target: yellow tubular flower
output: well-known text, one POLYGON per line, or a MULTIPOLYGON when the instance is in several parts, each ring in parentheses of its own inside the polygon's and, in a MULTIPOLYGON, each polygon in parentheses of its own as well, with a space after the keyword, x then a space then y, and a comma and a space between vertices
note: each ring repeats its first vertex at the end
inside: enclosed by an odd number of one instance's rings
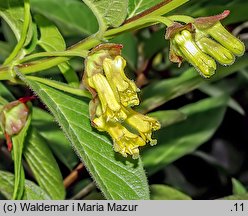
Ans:
POLYGON ((114 149, 115 151, 120 153, 125 157, 127 157, 128 153, 130 156, 131 154, 133 159, 137 159, 139 155, 139 148, 140 146, 144 146, 146 143, 141 137, 129 131, 123 126, 119 123, 115 123, 117 124, 108 125, 107 132, 109 133, 113 140, 114 144, 114 149))
POLYGON ((172 44, 174 45, 174 52, 178 55, 182 57, 190 63, 199 71, 201 75, 207 78, 208 78, 214 74, 216 69, 216 64, 214 60, 210 57, 201 51, 200 49, 195 42, 192 37, 192 34, 187 30, 182 30, 181 32, 176 34, 172 40, 172 44))
POLYGON ((99 130, 108 132, 108 134, 112 137, 114 144, 114 149, 115 151, 120 153, 125 157, 127 157, 127 155, 132 155, 133 159, 134 159, 138 158, 139 154, 139 149, 137 149, 141 146, 144 146, 147 142, 138 135, 131 132, 120 123, 116 122, 115 123, 111 122, 106 122, 106 121, 103 115, 100 116, 95 118, 94 118, 93 122, 95 127, 99 130))
POLYGON ((107 58, 105 58, 103 62, 103 66, 104 72, 108 81, 111 86, 112 89, 120 96, 120 100, 121 102, 125 107, 130 106, 134 106, 139 104, 139 100, 137 95, 138 89, 133 81, 127 78, 124 72, 124 69, 126 65, 126 61, 120 56, 116 56, 114 60, 107 58))
POLYGON ((135 110, 130 109, 126 109, 127 118, 126 118, 125 122, 139 133, 140 135, 146 142, 151 144, 152 145, 158 144, 156 139, 152 139, 152 132, 157 130, 161 127, 159 122, 155 119, 153 118, 134 111, 135 110))
POLYGON ((133 81, 127 78, 124 72, 126 62, 119 54, 122 46, 114 44, 107 44, 95 48, 86 59, 85 68, 85 72, 83 80, 85 85, 92 94, 93 98, 89 105, 89 112, 92 125, 100 131, 106 131, 111 137, 114 144, 114 151, 121 153, 125 158, 130 154, 134 160, 139 157, 139 147, 149 143, 152 145, 156 144, 156 140, 152 139, 152 132, 160 128, 159 122, 152 118, 133 111, 131 107, 139 104, 139 101, 137 93, 139 90, 133 81))
POLYGON ((108 120, 112 120, 112 119, 116 121, 120 120, 124 120, 126 117, 124 113, 120 112, 121 106, 119 102, 119 100, 112 90, 106 78, 102 74, 98 73, 89 78, 88 79, 88 83, 91 88, 95 89, 97 93, 101 103, 103 113, 107 116, 108 116, 108 120))
POLYGON ((99 105, 97 108, 97 113, 98 113, 97 117, 93 119, 93 125, 99 130, 108 132, 112 138, 114 143, 114 149, 116 152, 120 152, 123 156, 132 155, 133 158, 137 158, 139 154, 138 146, 143 146, 147 143, 153 145, 157 144, 157 140, 152 138, 152 132, 156 130, 160 129, 160 123, 153 118, 139 113, 134 111, 130 108, 126 108, 122 107, 122 110, 127 116, 125 123, 114 122, 108 121, 107 123, 105 116, 100 114, 101 112, 101 108, 99 105))

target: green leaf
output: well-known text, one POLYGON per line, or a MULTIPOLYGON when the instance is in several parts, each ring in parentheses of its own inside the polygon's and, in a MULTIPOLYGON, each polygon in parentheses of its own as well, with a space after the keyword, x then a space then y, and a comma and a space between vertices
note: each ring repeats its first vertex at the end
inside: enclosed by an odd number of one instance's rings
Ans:
POLYGON ((192 90, 197 87, 202 82, 200 77, 195 70, 191 68, 186 71, 181 75, 179 77, 167 79, 157 82, 153 83, 149 85, 143 89, 141 94, 141 98, 142 104, 141 102, 140 106, 136 109, 143 112, 147 112, 157 107, 170 100, 188 92, 192 90))
POLYGON ((246 194, 237 195, 233 195, 221 198, 221 199, 226 200, 248 200, 248 193, 244 193, 246 194))
POLYGON ((74 95, 81 96, 88 98, 92 98, 91 94, 85 89, 83 89, 76 87, 71 86, 63 82, 61 82, 54 80, 40 77, 34 76, 29 76, 28 79, 33 79, 31 80, 37 81, 46 85, 50 86, 54 88, 62 91, 67 92, 74 95))
POLYGON ((241 182, 234 178, 232 178, 233 194, 236 195, 242 195, 247 193, 247 190, 246 189, 241 182))
POLYGON ((7 199, 11 199, 13 195, 14 183, 14 175, 4 171, 0 171, 0 193, 4 195, 7 199))
POLYGON ((137 65, 138 53, 137 41, 133 34, 129 33, 124 33, 126 34, 120 34, 122 35, 118 36, 112 40, 110 41, 114 43, 119 43, 123 45, 122 54, 123 57, 127 60, 128 66, 129 66, 134 70, 136 70, 137 65))
POLYGON ((81 2, 77 0, 59 0, 61 1, 55 0, 30 0, 31 5, 31 9, 40 14, 41 14, 53 22, 55 22, 62 32, 68 35, 88 35, 92 34, 96 32, 98 27, 97 21, 94 15, 90 9, 86 5, 81 2))
MULTIPOLYGON (((204 84, 198 88, 203 92, 211 96, 217 96, 226 94, 227 92, 225 88, 222 88, 215 85, 204 84)), ((245 111, 244 110, 241 106, 235 99, 231 98, 230 98, 228 102, 228 106, 242 115, 245 115, 245 111)))
POLYGON ((193 11, 189 10, 190 14, 188 14, 195 17, 202 16, 209 16, 210 14, 213 15, 222 13, 225 10, 230 10, 231 12, 230 16, 222 21, 226 25, 232 24, 235 23, 239 23, 247 21, 248 17, 247 11, 248 9, 248 3, 246 2, 241 2, 243 3, 238 3, 226 5, 217 5, 205 6, 193 11))
POLYGON ((161 29, 155 32, 153 32, 149 38, 144 38, 143 45, 144 43, 144 55, 146 59, 150 59, 151 58, 155 55, 160 51, 164 49, 164 48, 169 46, 169 41, 166 41, 164 38, 165 31, 164 28, 161 29))
POLYGON ((22 0, 4 0, 0 1, 0 15, 8 24, 14 33, 17 40, 19 41, 21 37, 22 28, 23 26, 24 8, 23 9, 24 1, 22 0))
POLYGON ((164 127, 168 127, 170 125, 177 123, 186 119, 187 117, 184 113, 177 110, 166 110, 164 111, 158 111, 150 113, 148 115, 157 119, 160 123, 162 128, 164 127))
POLYGON ((32 28, 32 38, 31 36, 30 41, 25 47, 25 53, 28 54, 32 53, 35 49, 37 45, 38 41, 38 34, 37 25, 34 23, 33 22, 31 26, 30 24, 30 32, 32 28))
POLYGON ((11 53, 11 52, 15 46, 17 42, 17 41, 16 37, 14 33, 10 27, 7 22, 5 22, 2 18, 1 25, 2 33, 4 37, 5 38, 7 43, 10 45, 11 49, 9 53, 11 53))
POLYGON ((160 2, 162 3, 157 6, 155 6, 154 10, 153 10, 146 15, 148 16, 160 16, 164 15, 169 12, 179 7, 189 1, 190 0, 173 0, 167 1, 165 0, 160 2))
POLYGON ((16 100, 14 96, 12 94, 2 82, 0 82, 0 94, 6 101, 7 102, 13 101, 16 100))
POLYGON ((44 139, 38 133, 35 128, 31 127, 29 131, 29 135, 27 138, 27 142, 23 151, 24 156, 33 172, 36 179, 40 187, 46 191, 52 199, 64 199, 65 195, 65 191, 63 183, 63 179, 61 174, 57 163, 51 151, 47 145, 44 139))
POLYGON ((7 42, 3 41, 0 41, 0 61, 1 63, 8 57, 11 52, 13 47, 7 42))
POLYGON ((51 200, 51 196, 50 198, 49 195, 41 188, 32 182, 28 180, 25 180, 25 188, 23 198, 23 200, 51 200))
POLYGON ((111 141, 104 135, 92 128, 89 120, 88 105, 83 99, 79 99, 65 93, 61 92, 43 84, 29 80, 25 77, 19 74, 22 80, 26 82, 37 94, 46 105, 55 117, 58 122, 80 158, 86 166, 99 187, 107 199, 124 199, 128 200, 133 199, 149 199, 149 191, 145 174, 141 161, 142 160, 133 160, 130 158, 124 158, 120 155, 114 152, 111 141))
MULTIPOLYGON (((44 50, 49 52, 54 51, 63 51, 66 49, 66 45, 62 35, 60 33, 56 26, 54 25, 48 20, 43 17, 39 16, 36 16, 35 20, 39 27, 40 33, 40 38, 38 42, 38 43, 44 50)), ((79 81, 77 76, 75 72, 68 62, 65 62, 58 65, 58 66, 60 70, 69 84, 75 87, 79 87, 79 81)))
POLYGON ((22 165, 22 156, 25 139, 28 129, 30 125, 31 119, 31 114, 30 112, 27 120, 24 126, 20 132, 12 137, 13 149, 13 158, 14 162, 15 178, 14 188, 13 199, 17 199, 18 200, 22 198, 24 189, 24 183, 25 179, 24 172, 22 165))
POLYGON ((39 44, 44 50, 49 51, 63 51, 66 49, 66 45, 62 35, 60 33, 56 26, 51 23, 50 21, 43 17, 36 14, 35 19, 40 31, 40 37, 38 42, 39 44))
MULTIPOLYGON (((50 198, 43 190, 34 183, 28 180, 25 180, 24 193, 23 197, 22 198, 26 200, 49 200, 50 198)), ((5 171, 0 171, 0 193, 4 195, 7 199, 11 199, 12 197, 14 185, 14 180, 15 178, 13 174, 5 171)))
POLYGON ((54 121, 54 119, 52 115, 51 115, 47 112, 41 109, 37 108, 33 108, 33 111, 32 126, 36 128, 41 136, 46 140, 46 142, 52 150, 53 152, 59 160, 71 170, 77 165, 79 160, 78 159, 69 142, 59 127, 54 121))
POLYGON ((127 15, 128 1, 129 0, 83 0, 86 5, 90 8, 96 17, 98 21, 99 27, 100 32, 102 33, 109 27, 117 27, 121 25, 124 21, 127 15))
POLYGON ((225 96, 210 98, 199 101, 199 102, 187 105, 178 110, 188 115, 186 120, 170 126, 160 130, 157 133, 158 144, 155 146, 143 152, 143 161, 147 171, 151 174, 156 172, 161 168, 171 163, 181 157, 194 151, 198 147, 209 139, 214 133, 220 124, 224 116, 226 108, 228 97, 225 96))
POLYGON ((179 191, 174 188, 164 185, 152 185, 150 186, 151 200, 191 200, 191 198, 187 195, 179 191))
POLYGON ((164 0, 129 0, 128 9, 128 16, 129 18, 134 16, 148 9, 153 6, 154 6, 159 3, 163 1, 164 0))

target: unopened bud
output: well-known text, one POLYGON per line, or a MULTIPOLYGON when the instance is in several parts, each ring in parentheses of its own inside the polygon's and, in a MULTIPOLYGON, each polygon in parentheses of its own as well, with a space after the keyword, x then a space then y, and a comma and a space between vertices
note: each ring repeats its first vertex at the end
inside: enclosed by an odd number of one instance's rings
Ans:
POLYGON ((26 104, 18 101, 14 101, 4 106, 1 112, 1 125, 4 132, 11 136, 19 133, 24 126, 27 120, 29 110, 26 104))
POLYGON ((214 60, 210 57, 204 53, 202 52, 193 39, 191 34, 188 30, 184 30, 177 34, 176 34, 173 40, 173 44, 175 45, 174 49, 177 54, 190 63, 199 71, 201 75, 207 78, 211 76, 215 73, 216 68, 216 64, 214 60))
POLYGON ((237 38, 224 28, 224 26, 219 22, 216 23, 216 24, 209 28, 205 30, 208 34, 230 51, 234 54, 238 56, 239 56, 243 55, 245 51, 245 47, 243 43, 237 38))
POLYGON ((205 53, 209 55, 218 61, 220 64, 225 65, 232 65, 235 60, 235 56, 227 49, 220 44, 211 39, 206 37, 203 37, 198 41, 196 43, 201 50, 205 53))

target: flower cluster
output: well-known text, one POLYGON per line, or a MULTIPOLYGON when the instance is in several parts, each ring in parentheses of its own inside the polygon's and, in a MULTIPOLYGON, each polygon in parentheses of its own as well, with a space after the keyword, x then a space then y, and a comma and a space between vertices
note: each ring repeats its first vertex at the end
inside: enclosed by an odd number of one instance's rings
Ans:
POLYGON ((121 153, 125 158, 129 153, 135 160, 139 155, 139 147, 149 143, 152 145, 156 144, 156 140, 152 138, 152 132, 160 128, 159 122, 153 118, 139 113, 133 110, 132 107, 139 104, 139 99, 137 93, 139 90, 133 81, 126 77, 124 70, 126 63, 123 57, 119 56, 122 46, 115 44, 103 44, 93 49, 86 59, 85 62, 84 84, 91 93, 93 97, 89 106, 92 125, 100 131, 106 131, 112 137, 114 144, 114 151, 121 153))
POLYGON ((229 15, 229 11, 224 11, 222 14, 214 16, 198 18, 193 22, 186 25, 183 25, 179 23, 174 23, 174 25, 167 28, 166 39, 170 39, 170 60, 173 62, 179 63, 179 67, 183 60, 187 61, 195 67, 203 77, 210 78, 215 72, 216 68, 216 64, 215 60, 224 65, 231 65, 235 60, 235 56, 240 56, 244 54, 245 48, 244 44, 238 39, 226 30, 222 25, 220 21, 229 15))

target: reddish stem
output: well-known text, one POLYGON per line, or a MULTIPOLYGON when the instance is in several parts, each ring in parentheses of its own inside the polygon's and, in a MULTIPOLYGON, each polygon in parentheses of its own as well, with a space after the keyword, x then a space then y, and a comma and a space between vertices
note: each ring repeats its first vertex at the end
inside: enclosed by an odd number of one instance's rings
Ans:
POLYGON ((4 134, 6 139, 8 149, 9 153, 12 149, 13 145, 12 146, 12 141, 10 135, 5 132, 4 134))
POLYGON ((36 99, 36 96, 32 95, 34 96, 26 96, 18 99, 19 102, 24 103, 25 103, 32 100, 36 99))

